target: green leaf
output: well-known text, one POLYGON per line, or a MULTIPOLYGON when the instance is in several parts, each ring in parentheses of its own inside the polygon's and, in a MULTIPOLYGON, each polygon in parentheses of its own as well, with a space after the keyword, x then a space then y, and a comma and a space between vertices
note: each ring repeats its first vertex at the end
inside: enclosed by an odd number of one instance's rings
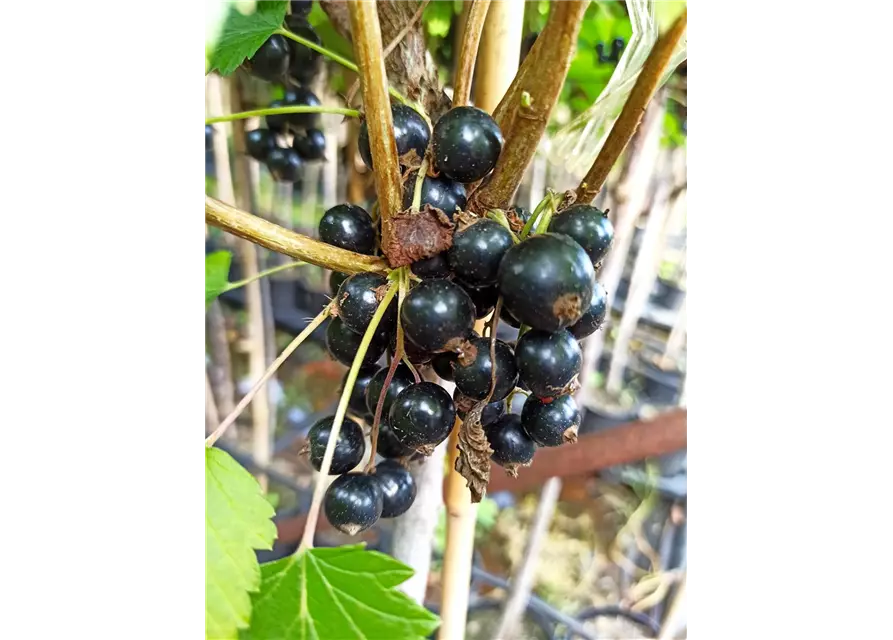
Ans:
POLYGON ((261 574, 254 549, 271 549, 277 530, 272 520, 274 510, 263 496, 258 482, 227 453, 211 446, 206 452, 206 638, 216 640, 236 638, 239 629, 248 627, 251 610, 251 600, 248 592, 256 591, 260 584, 261 574))
POLYGON ((256 4, 255 12, 245 15, 236 6, 231 7, 210 61, 210 71, 218 70, 221 75, 228 75, 254 54, 273 32, 282 25, 288 4, 287 0, 265 0, 256 4))
POLYGON ((232 256, 230 252, 226 251, 218 251, 210 254, 206 254, 205 275, 206 301, 206 307, 218 296, 225 291, 229 283, 228 279, 231 260, 232 256))
POLYGON ((250 628, 241 637, 259 640, 304 640, 353 639, 364 640, 425 638, 439 626, 439 618, 401 592, 392 588, 410 578, 412 570, 388 556, 378 552, 365 550, 363 545, 304 550, 284 559, 261 565, 262 580, 260 592, 253 597, 253 611, 250 628))

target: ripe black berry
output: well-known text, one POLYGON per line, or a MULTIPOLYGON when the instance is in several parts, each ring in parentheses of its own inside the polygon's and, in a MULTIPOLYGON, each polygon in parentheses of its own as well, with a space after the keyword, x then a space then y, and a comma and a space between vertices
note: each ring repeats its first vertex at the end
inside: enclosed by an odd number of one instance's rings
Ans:
MULTIPOLYGON (((382 414, 383 420, 387 418, 391 406, 401 391, 414 383, 414 378, 408 367, 401 363, 396 368, 384 400, 382 414)), ((365 402, 369 413, 374 414, 383 385, 387 375, 388 367, 383 367, 377 371, 370 381, 367 387, 365 402)))
POLYGON ((605 256, 613 242, 614 232, 613 226, 605 213, 595 207, 578 203, 552 217, 547 231, 566 235, 578 243, 586 252, 594 265, 598 264, 605 256))
POLYGON ((607 312, 607 293, 602 284, 596 281, 593 291, 593 293, 589 307, 579 321, 567 328, 568 330, 578 341, 590 335, 599 329, 602 325, 605 319, 607 312))
POLYGON ((504 322, 510 326, 517 329, 521 328, 521 322, 516 319, 507 308, 505 304, 503 304, 500 311, 500 321, 504 322))
POLYGON ((374 476, 379 480, 383 495, 383 508, 381 517, 386 518, 398 517, 407 511, 413 503, 416 496, 416 486, 413 478, 409 471, 401 464, 394 460, 385 460, 376 466, 374 476))
POLYGON ((432 137, 433 143, 434 164, 437 170, 449 179, 464 183, 474 182, 486 176, 496 164, 502 149, 503 137, 499 127, 490 115, 477 107, 463 106, 453 108, 441 117, 435 125, 432 137))
MULTIPOLYGON (((309 82, 319 70, 321 57, 319 52, 293 40, 288 38, 290 56, 289 73, 301 82, 309 82)), ((292 14, 286 17, 286 25, 292 33, 321 46, 323 42, 310 24, 303 17, 292 14)))
POLYGON ((426 445, 436 446, 450 434, 455 418, 455 407, 452 399, 444 389, 433 382, 424 381, 408 387, 399 394, 390 410, 388 423, 395 436, 404 445, 414 449, 426 445))
MULTIPOLYGON (((465 207, 467 203, 467 197, 465 187, 461 183, 452 181, 443 177, 434 178, 427 176, 422 180, 420 208, 426 204, 441 210, 452 219, 455 212, 465 207)), ((409 209, 412 205, 417 173, 417 171, 410 173, 404 184, 403 208, 409 209)))
MULTIPOLYGON (((480 419, 481 425, 485 427, 495 422, 505 414, 506 410, 506 404, 504 400, 490 403, 485 406, 481 413, 481 417, 480 419)), ((467 414, 464 410, 460 412, 457 405, 457 414, 460 419, 464 420, 467 414)))
POLYGON ((566 388, 580 371, 582 360, 582 354, 579 344, 567 330, 554 333, 536 330, 529 330, 519 339, 515 348, 515 356, 520 379, 525 383, 532 393, 541 398, 552 398, 566 392, 566 388))
POLYGON ((474 303, 476 319, 480 319, 484 318, 492 312, 498 300, 499 292, 497 286, 489 286, 477 287, 469 285, 463 282, 459 282, 460 286, 466 291, 474 303))
POLYGON ((485 434, 492 449, 491 460, 502 466, 529 464, 533 459, 536 448, 534 441, 529 437, 522 427, 520 417, 516 414, 507 414, 485 428, 485 434))
POLYGON ((329 280, 329 289, 332 296, 336 296, 341 284, 350 275, 345 273, 337 272, 332 271, 330 275, 329 280))
POLYGON ((293 147, 304 160, 325 160, 325 152, 326 140, 323 132, 317 129, 310 129, 304 134, 297 134, 294 136, 293 147))
MULTIPOLYGON (((490 338, 477 337, 470 340, 468 346, 463 348, 463 355, 458 358, 453 366, 453 375, 456 386, 464 395, 477 400, 486 399, 490 389, 492 370, 490 355, 490 338)), ((491 401, 503 400, 517 384, 518 374, 512 349, 502 341, 496 340, 495 346, 496 368, 496 383, 491 401)))
POLYGON ((374 476, 359 474, 346 474, 335 479, 325 492, 324 509, 327 520, 338 530, 349 535, 355 535, 367 529, 376 523, 381 515, 383 507, 383 494, 380 483, 374 476))
MULTIPOLYGON (((265 122, 269 130, 279 134, 283 134, 287 131, 288 123, 288 114, 271 114, 266 116, 265 117, 265 122)), ((275 100, 269 103, 269 108, 278 108, 287 106, 283 100, 275 100)))
MULTIPOLYGON (((404 339, 404 355, 414 366, 429 364, 434 355, 433 353, 425 350, 417 346, 408 339, 404 339)), ((388 351, 392 357, 396 354, 397 339, 396 332, 392 332, 388 351)))
POLYGON ((312 0, 291 0, 290 3, 291 16, 307 16, 310 12, 313 4, 312 0))
POLYGON ((414 262, 411 266, 412 272, 419 277, 424 279, 437 278, 443 278, 450 275, 447 252, 443 252, 432 257, 414 262))
POLYGON ((577 405, 572 396, 568 395, 562 395, 547 403, 535 396, 528 397, 524 404, 521 414, 521 423, 526 432, 538 445, 552 447, 575 442, 577 438, 577 431, 581 422, 581 416, 577 405))
POLYGON ((260 128, 246 132, 246 152, 254 159, 264 163, 267 161, 270 151, 277 147, 274 133, 268 129, 260 128))
POLYGON ((289 49, 286 39, 282 35, 274 34, 265 41, 250 60, 252 74, 267 81, 276 81, 284 76, 288 68, 290 60, 289 49))
MULTIPOLYGON (((423 159, 430 139, 430 129, 419 113, 410 107, 402 104, 393 104, 392 109, 393 130, 396 142, 398 158, 414 149, 419 160, 423 159)), ((358 141, 359 152, 364 162, 368 168, 373 169, 373 161, 370 146, 367 123, 364 119, 360 129, 358 141)))
POLYGON ((500 265, 498 278, 500 292, 505 306, 512 316, 523 323, 544 331, 557 331, 571 325, 581 318, 591 300, 595 277, 594 267, 585 251, 574 241, 567 236, 551 233, 547 233, 530 237, 509 249, 500 265))
MULTIPOLYGON (((326 345, 330 355, 336 360, 350 367, 358 351, 363 335, 352 331, 338 318, 332 318, 329 322, 326 332, 326 345)), ((387 335, 382 333, 376 333, 372 340, 362 361, 366 365, 373 365, 380 359, 387 345, 387 335)))
MULTIPOLYGON (((298 86, 286 89, 282 106, 321 106, 320 100, 313 92, 306 88, 298 86)), ((287 122, 293 129, 308 129, 316 126, 319 119, 319 114, 315 113, 291 113, 289 114, 284 114, 287 122)))
MULTIPOLYGON (((348 418, 344 418, 337 440, 330 470, 330 475, 340 475, 348 472, 357 466, 362 460, 365 453, 365 441, 360 425, 348 418)), ((308 434, 309 450, 309 459, 315 470, 320 470, 334 420, 334 416, 329 416, 318 421, 312 426, 308 434)))
POLYGON ((387 459, 394 459, 407 457, 413 454, 414 450, 403 445, 394 434, 387 422, 387 416, 385 413, 379 424, 379 433, 377 445, 377 454, 387 459))
POLYGON ((444 279, 424 280, 414 287, 405 298, 401 312, 401 322, 406 337, 422 350, 431 352, 446 349, 451 340, 464 337, 473 326, 475 315, 474 305, 470 297, 459 285, 444 279))
POLYGON ((513 245, 512 235, 507 229, 497 222, 487 219, 480 219, 464 229, 454 234, 452 247, 448 250, 448 258, 451 269, 462 281, 473 286, 485 286, 495 284, 500 263, 504 255, 513 245))
POLYGON ((213 142, 214 130, 212 125, 205 125, 205 134, 206 152, 212 150, 213 146, 213 142))
MULTIPOLYGON (((350 393, 348 405, 351 411, 364 418, 368 418, 370 413, 367 408, 366 401, 366 391, 371 380, 378 370, 376 366, 364 366, 360 368, 356 381, 350 393)), ((349 372, 347 372, 342 382, 342 391, 347 380, 349 372)))
POLYGON ((339 204, 327 210, 320 221, 318 230, 320 238, 323 242, 359 253, 369 255, 373 254, 375 246, 375 232, 371 218, 363 208, 350 204, 339 204))
POLYGON ((455 363, 457 358, 457 354, 452 352, 444 352, 435 355, 432 359, 431 362, 432 367, 437 375, 442 379, 448 381, 453 381, 453 372, 452 368, 455 363))
MULTIPOLYGON (((352 275, 342 282, 336 297, 338 308, 338 315, 347 327, 353 331, 359 333, 364 333, 380 303, 380 299, 385 290, 379 288, 387 286, 387 280, 383 275, 365 272, 352 275)), ((397 302, 394 298, 379 323, 379 331, 389 332, 396 327, 397 313, 397 302)))
POLYGON ((268 154, 266 164, 268 169, 275 180, 279 182, 294 182, 302 175, 303 162, 294 149, 288 148, 274 147, 268 154))

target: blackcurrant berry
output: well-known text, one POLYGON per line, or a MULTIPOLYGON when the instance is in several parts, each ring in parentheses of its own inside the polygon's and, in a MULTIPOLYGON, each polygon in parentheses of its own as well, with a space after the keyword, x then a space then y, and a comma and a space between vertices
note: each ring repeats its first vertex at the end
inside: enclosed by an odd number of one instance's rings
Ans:
POLYGON ((410 472, 401 464, 395 460, 385 460, 376 466, 374 476, 379 480, 383 495, 383 508, 381 517, 386 518, 398 517, 407 511, 413 503, 416 496, 416 485, 410 472))
MULTIPOLYGON (((295 106, 321 106, 320 100, 313 92, 306 88, 298 86, 286 89, 282 106, 294 107, 295 106)), ((319 113, 290 113, 284 114, 287 122, 293 129, 308 129, 316 127, 319 120, 319 113)))
POLYGON ((452 398, 443 388, 432 382, 425 381, 409 386, 399 394, 390 409, 388 422, 391 429, 399 441, 406 446, 414 449, 426 445, 436 446, 450 434, 455 418, 455 408, 452 398))
POLYGON ((569 237, 559 234, 547 233, 530 237, 509 249, 499 267, 498 281, 503 303, 514 318, 534 328, 546 331, 557 331, 571 325, 581 318, 591 300, 595 277, 594 267, 584 249, 569 237))
POLYGON ((338 530, 348 535, 355 535, 374 525, 381 516, 383 505, 383 493, 379 480, 373 476, 361 474, 345 474, 334 480, 326 491, 324 499, 324 509, 327 520, 338 530))
POLYGON ((214 130, 212 125, 206 125, 205 130, 205 134, 206 152, 212 150, 213 146, 213 142, 214 130))
MULTIPOLYGON (((337 440, 330 470, 330 475, 340 475, 348 472, 357 466, 362 460, 365 453, 365 442, 362 429, 359 424, 348 418, 344 418, 337 440)), ((317 421, 311 428, 308 434, 309 452, 309 459, 315 470, 320 470, 335 418, 331 416, 317 421)))
POLYGON ((500 321, 502 321, 514 328, 519 329, 522 323, 515 318, 503 303, 500 312, 500 321))
MULTIPOLYGON (((490 403, 485 406, 481 413, 481 417, 480 419, 481 425, 485 427, 493 423, 504 415, 506 411, 506 403, 503 399, 499 401, 490 403)), ((457 414, 460 419, 464 420, 467 414, 467 412, 459 410, 457 405, 457 414)))
POLYGON ((536 445, 522 428, 520 416, 516 414, 507 414, 485 428, 485 433, 492 450, 491 459, 501 466, 518 465, 527 465, 532 461, 536 450, 536 445))
POLYGON ((572 206, 553 217, 550 222, 548 231, 566 235, 578 243, 586 252, 593 264, 597 265, 607 253, 613 241, 614 233, 613 225, 605 213, 593 206, 578 204, 572 206))
MULTIPOLYGON (((384 400, 382 412, 383 419, 387 418, 391 406, 399 394, 405 389, 414 383, 414 378, 408 367, 401 363, 396 368, 384 400)), ((374 415, 381 391, 387 375, 388 367, 383 367, 377 371, 368 384, 366 394, 366 407, 370 413, 374 415)))
POLYGON ((431 362, 432 367, 437 375, 442 379, 448 381, 453 381, 453 370, 452 368, 455 363, 457 358, 457 354, 452 352, 444 352, 435 355, 432 359, 431 362))
POLYGON ((515 356, 520 379, 525 383, 532 393, 541 398, 552 398, 565 393, 568 386, 579 373, 582 361, 582 353, 579 345, 570 333, 565 330, 554 333, 536 330, 530 330, 520 337, 515 348, 515 356))
POLYGON ((288 148, 275 147, 268 153, 266 165, 272 176, 277 182, 294 182, 302 175, 303 162, 294 149, 288 148))
MULTIPOLYGON (((338 306, 338 315, 347 327, 356 333, 364 333, 380 304, 381 297, 388 282, 386 278, 379 274, 366 272, 353 275, 344 280, 340 287, 336 298, 338 306)), ((397 313, 397 302, 394 298, 379 323, 379 331, 389 332, 396 327, 397 313)))
POLYGON ((286 40, 282 35, 274 34, 267 39, 250 59, 252 74, 267 81, 275 81, 282 78, 286 74, 290 61, 289 48, 286 40))
POLYGON ((447 256, 447 252, 443 252, 432 257, 414 262, 411 266, 412 272, 419 277, 424 279, 439 278, 444 278, 450 275, 450 271, 447 256))
MULTIPOLYGON (((486 399, 490 389, 492 370, 490 355, 490 338, 478 337, 469 341, 470 344, 453 366, 453 375, 456 386, 463 394, 476 400, 486 399)), ((518 374, 512 349, 502 341, 496 340, 495 346, 496 368, 496 383, 491 401, 503 400, 517 384, 518 374)))
POLYGON ((448 252, 449 263, 452 270, 462 281, 473 286, 488 286, 496 283, 499 265, 504 255, 513 245, 512 235, 507 229, 497 222, 487 219, 480 219, 464 229, 455 233, 452 246, 448 252))
POLYGON ((377 454, 384 458, 391 459, 404 458, 413 455, 415 451, 401 443, 394 434, 387 422, 387 415, 385 414, 381 420, 379 426, 379 433, 377 445, 377 454))
MULTIPOLYGON (((363 335, 352 331, 338 318, 331 318, 326 331, 326 345, 330 355, 337 361, 347 366, 351 366, 354 358, 358 352, 363 335)), ((387 345, 387 334, 377 333, 372 340, 362 361, 366 365, 373 365, 380 359, 387 345)))
POLYGON ((304 160, 325 160, 325 152, 326 140, 323 132, 317 129, 309 129, 304 135, 298 134, 294 135, 293 147, 304 160))
POLYGON ((555 398, 551 402, 546 402, 534 396, 528 397, 524 404, 521 414, 521 424, 526 432, 538 445, 552 447, 575 442, 577 438, 577 431, 581 422, 581 416, 577 405, 572 396, 568 395, 563 395, 555 398))
MULTIPOLYGON (((374 366, 364 366, 360 368, 356 381, 350 393, 348 406, 354 413, 367 419, 370 413, 367 408, 366 401, 366 391, 371 380, 379 368, 374 366)), ((347 372, 342 382, 342 391, 346 383, 349 372, 347 372)))
POLYGON ((401 322, 406 337, 422 350, 433 352, 447 348, 450 341, 464 337, 473 326, 475 318, 474 304, 469 296, 459 285, 444 279, 424 280, 414 287, 405 298, 401 311, 401 322))
POLYGON ((269 154, 276 146, 275 135, 268 129, 261 128, 247 131, 245 135, 246 141, 246 150, 249 156, 261 162, 266 162, 269 154))
POLYGON ((468 106, 460 106, 452 109, 443 115, 435 124, 432 136, 435 169, 447 178, 464 183, 474 182, 486 176, 496 164, 502 149, 503 137, 500 128, 489 114, 479 108, 468 106))
POLYGON ((499 292, 497 286, 488 286, 478 287, 470 285, 460 281, 459 284, 468 294, 474 303, 476 319, 483 319, 492 312, 498 300, 499 292))
MULTIPOLYGON (((293 40, 288 38, 290 53, 289 73, 302 81, 310 81, 319 69, 319 62, 322 56, 319 52, 293 40)), ((292 14, 286 17, 286 25, 291 32, 319 46, 323 45, 322 41, 314 29, 303 17, 292 14)))
POLYGON ((364 208, 350 204, 339 204, 326 211, 320 221, 318 229, 320 239, 326 243, 356 252, 368 255, 373 254, 375 247, 375 232, 371 218, 364 208))
POLYGON ((330 275, 329 280, 329 289, 332 296, 338 295, 337 294, 341 284, 350 274, 332 271, 330 275))
MULTIPOLYGON (((427 176, 422 180, 420 208, 426 204, 441 210, 452 220, 454 213, 466 206, 467 198, 465 187, 461 183, 452 181, 443 177, 434 178, 427 176)), ((417 174, 417 170, 410 173, 404 184, 403 207, 408 210, 412 205, 417 174)))
MULTIPOLYGON (((393 130, 396 143, 398 158, 414 149, 419 160, 423 159, 430 139, 430 130, 426 122, 417 111, 410 107, 402 104, 393 104, 392 109, 393 130)), ((369 169, 373 169, 373 161, 370 146, 367 122, 364 120, 360 128, 358 140, 359 152, 364 162, 369 169)))
POLYGON ((291 16, 307 16, 310 12, 313 4, 312 0, 291 0, 290 3, 291 16))
MULTIPOLYGON (((266 116, 265 117, 265 122, 269 130, 278 134, 283 134, 287 131, 288 125, 288 114, 271 114, 266 116)), ((287 106, 283 100, 275 100, 269 103, 269 108, 278 108, 287 106)))
MULTIPOLYGON (((431 359, 433 358, 434 354, 417 346, 404 336, 404 356, 414 365, 424 365, 430 363, 431 359)), ((392 357, 396 354, 397 339, 396 332, 392 332, 388 351, 392 357)))
POLYGON ((593 291, 593 293, 589 307, 579 321, 567 328, 568 330, 578 341, 590 335, 599 329, 602 325, 605 319, 607 312, 607 293, 602 284, 596 281, 593 291))

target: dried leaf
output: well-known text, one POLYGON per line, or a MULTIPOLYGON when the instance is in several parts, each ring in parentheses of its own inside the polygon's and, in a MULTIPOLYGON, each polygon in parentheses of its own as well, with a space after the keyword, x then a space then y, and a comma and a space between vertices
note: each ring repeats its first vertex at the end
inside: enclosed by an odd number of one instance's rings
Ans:
POLYGON ((410 210, 403 211, 391 217, 388 222, 391 226, 389 244, 382 248, 390 264, 394 268, 407 265, 422 259, 428 258, 447 250, 452 246, 454 229, 452 221, 443 211, 425 204, 420 212, 415 213, 410 210))
POLYGON ((481 401, 470 410, 461 425, 458 437, 458 444, 459 454, 455 464, 455 470, 466 479, 471 495, 471 503, 479 503, 483 497, 489 483, 491 463, 490 458, 492 451, 480 422, 481 413, 486 405, 486 401, 481 401))

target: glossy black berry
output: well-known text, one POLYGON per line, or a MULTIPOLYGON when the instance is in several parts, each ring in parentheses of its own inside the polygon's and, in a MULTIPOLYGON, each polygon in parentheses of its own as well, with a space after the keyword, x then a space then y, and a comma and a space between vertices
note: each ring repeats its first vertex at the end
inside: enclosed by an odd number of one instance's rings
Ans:
POLYGON ((414 449, 407 447, 401 443, 393 433, 387 421, 387 415, 384 414, 379 425, 379 434, 377 446, 377 454, 386 459, 395 459, 409 457, 415 453, 414 449))
MULTIPOLYGON (((279 134, 283 134, 287 131, 288 123, 288 114, 271 114, 264 117, 268 130, 279 134)), ((275 100, 269 103, 269 108, 278 108, 286 106, 283 100, 275 100)))
MULTIPOLYGON (((402 391, 414 383, 414 377, 406 365, 401 363, 397 367, 393 376, 384 400, 382 414, 382 420, 387 418, 390 408, 397 397, 402 391)), ((367 388, 365 402, 369 413, 374 414, 388 371, 388 367, 383 367, 376 372, 370 381, 367 388)))
POLYGON ((568 395, 558 396, 548 403, 532 395, 526 399, 521 412, 521 424, 526 432, 538 445, 552 447, 575 442, 577 438, 577 432, 581 422, 581 416, 577 405, 572 396, 568 395))
POLYGON ((533 236, 514 246, 506 253, 500 265, 498 279, 500 292, 505 306, 514 318, 536 329, 547 331, 558 331, 578 321, 588 307, 595 281, 595 273, 593 265, 583 248, 569 237, 559 234, 547 233, 533 236))
MULTIPOLYGON (((404 354, 412 364, 417 366, 429 364, 435 354, 419 347, 404 337, 404 354)), ((396 331, 391 333, 391 337, 388 352, 393 358, 396 353, 397 340, 396 331)))
POLYGON ((464 282, 473 286, 485 286, 495 284, 500 263, 504 255, 513 245, 512 235, 507 229, 497 222, 487 219, 480 219, 464 229, 454 234, 452 247, 448 251, 449 264, 454 274, 464 282))
POLYGON ((521 322, 516 319, 507 308, 503 303, 500 312, 500 321, 505 323, 514 328, 519 329, 521 326, 521 322))
MULTIPOLYGON (((419 113, 410 107, 402 104, 394 104, 392 108, 393 129, 396 142, 398 158, 414 149, 419 160, 423 159, 430 139, 430 129, 419 113)), ((367 122, 364 120, 360 128, 358 140, 359 153, 368 168, 373 169, 373 163, 369 139, 367 122)))
MULTIPOLYGON (((482 410, 480 421, 482 426, 486 426, 493 423, 505 414, 506 410, 506 404, 505 400, 488 403, 482 410)), ((468 413, 479 401, 469 398, 456 389, 453 396, 455 406, 457 415, 462 421, 466 420, 468 413)))
MULTIPOLYGON (((462 356, 458 358, 453 366, 453 377, 457 388, 465 395, 476 400, 482 400, 486 398, 490 388, 492 372, 492 366, 490 356, 490 338, 478 337, 469 341, 469 345, 463 349, 462 356)), ((496 340, 495 347, 496 369, 496 383, 491 401, 503 400, 517 384, 518 374, 512 349, 502 341, 496 340)))
MULTIPOLYGON (((310 81, 319 72, 321 56, 319 52, 293 40, 288 38, 290 54, 289 74, 303 82, 310 81)), ((286 25, 291 32, 319 46, 323 45, 322 41, 310 24, 303 18, 293 14, 286 17, 286 25)))
POLYGON ((548 231, 566 235, 578 243, 586 252, 593 264, 597 265, 604 258, 611 246, 614 236, 613 226, 606 214, 595 207, 581 204, 572 206, 553 217, 550 222, 548 231))
POLYGON ((326 143, 325 137, 323 132, 317 129, 310 129, 304 134, 295 134, 293 143, 293 147, 304 160, 324 160, 326 143))
POLYGON ((507 414, 485 428, 485 433, 492 450, 491 459, 501 466, 529 464, 533 459, 536 449, 536 445, 521 426, 521 417, 516 414, 507 414))
MULTIPOLYGON (((332 318, 329 322, 326 332, 326 344, 329 354, 336 360, 347 366, 351 366, 354 359, 358 352, 363 335, 352 331, 338 318, 332 318)), ((387 334, 377 333, 373 338, 362 361, 365 365, 373 365, 381 358, 387 345, 387 334)))
POLYGON ((320 221, 318 229, 319 237, 323 242, 359 253, 372 255, 375 248, 375 232, 371 218, 364 208, 350 204, 339 204, 326 211, 320 221))
POLYGON ((383 508, 381 517, 386 518, 398 517, 407 511, 414 502, 416 495, 416 485, 410 472, 401 464, 395 460, 386 460, 376 465, 374 476, 379 480, 383 495, 383 508))
POLYGON ((268 81, 275 81, 284 77, 289 67, 290 57, 287 40, 282 35, 274 34, 267 39, 250 59, 251 71, 254 75, 268 81))
POLYGON ((213 146, 214 129, 212 125, 205 125, 205 134, 206 152, 212 150, 213 146))
POLYGON ((332 296, 336 295, 339 289, 341 284, 350 275, 345 273, 337 272, 332 271, 330 275, 329 280, 329 290, 332 296))
POLYGON ((494 285, 479 287, 469 285, 463 282, 459 282, 460 286, 466 291, 474 303, 476 319, 483 319, 493 311, 498 300, 499 294, 498 287, 494 285))
MULTIPOLYGON (((286 89, 282 106, 322 106, 319 98, 311 91, 305 87, 298 86, 286 89)), ((291 113, 285 114, 285 118, 291 128, 298 130, 303 129, 308 129, 316 127, 319 120, 319 113, 291 113)))
POLYGON ((582 360, 582 352, 579 345, 572 335, 566 330, 553 333, 536 330, 530 330, 520 337, 515 348, 515 356, 520 379, 525 383, 532 393, 541 398, 552 398, 565 393, 569 384, 580 371, 582 360))
POLYGON ((277 147, 275 136, 269 129, 261 128, 245 132, 246 150, 249 156, 261 162, 266 162, 270 151, 277 147))
POLYGON ((432 257, 414 262, 411 266, 412 272, 419 277, 424 279, 439 278, 443 278, 450 275, 450 271, 447 256, 447 252, 443 252, 432 257))
MULTIPOLYGON (((339 475, 349 472, 361 462, 365 453, 365 442, 362 429, 359 424, 345 417, 339 433, 330 469, 330 475, 339 475)), ((309 452, 309 459, 315 470, 320 470, 327 445, 329 441, 334 420, 334 416, 329 416, 318 421, 312 426, 308 434, 309 452)))
POLYGON ((436 354, 432 359, 431 362, 432 367, 437 375, 442 379, 448 381, 453 381, 453 370, 452 368, 455 363, 458 356, 453 352, 444 352, 436 354))
POLYGON ((307 16, 310 12, 312 8, 313 2, 312 0, 290 0, 290 6, 291 16, 307 16))
MULTIPOLYGON (((451 219, 459 209, 464 209, 467 203, 466 189, 461 183, 452 181, 444 177, 433 178, 427 175, 422 181, 420 207, 426 204, 441 210, 451 219)), ((417 171, 410 173, 404 184, 403 207, 408 210, 412 205, 417 173, 417 171)))
POLYGON ((452 398, 443 388, 432 382, 424 381, 408 387, 399 394, 390 410, 388 423, 393 433, 402 444, 413 449, 426 445, 436 446, 450 434, 455 418, 455 408, 452 398))
MULTIPOLYGON (((366 391, 371 380, 379 368, 374 366, 364 366, 360 368, 356 381, 350 393, 348 407, 356 414, 365 418, 369 418, 370 413, 367 408, 366 401, 366 391)), ((349 372, 347 372, 342 382, 342 391, 347 380, 349 372)))
POLYGON ((499 127, 490 115, 478 108, 469 106, 454 107, 442 116, 435 125, 432 136, 434 164, 437 171, 449 179, 464 183, 474 182, 486 176, 496 164, 502 149, 503 137, 499 127))
POLYGON ((277 182, 294 182, 299 179, 302 174, 303 162, 294 149, 286 148, 276 147, 269 151, 267 158, 266 165, 272 176, 277 182))
MULTIPOLYGON (((364 333, 380 304, 380 300, 387 285, 387 280, 383 275, 365 272, 352 275, 343 281, 336 296, 339 317, 349 329, 358 333, 364 333)), ((396 327, 397 313, 397 300, 393 299, 379 324, 379 331, 389 332, 396 327)))
POLYGON ((569 327, 568 330, 578 341, 590 335, 599 329, 602 325, 605 319, 607 312, 607 293, 602 284, 596 281, 589 307, 579 321, 569 327))
POLYGON ((473 326, 475 318, 474 304, 466 292, 458 285, 448 280, 440 279, 424 280, 412 288, 402 304, 401 321, 405 336, 422 350, 432 352, 446 349, 451 340, 464 337, 473 326))
POLYGON ((383 505, 383 494, 379 480, 373 476, 356 473, 343 475, 334 480, 326 491, 324 499, 324 509, 327 520, 338 530, 348 535, 355 535, 374 525, 381 516, 383 505))

